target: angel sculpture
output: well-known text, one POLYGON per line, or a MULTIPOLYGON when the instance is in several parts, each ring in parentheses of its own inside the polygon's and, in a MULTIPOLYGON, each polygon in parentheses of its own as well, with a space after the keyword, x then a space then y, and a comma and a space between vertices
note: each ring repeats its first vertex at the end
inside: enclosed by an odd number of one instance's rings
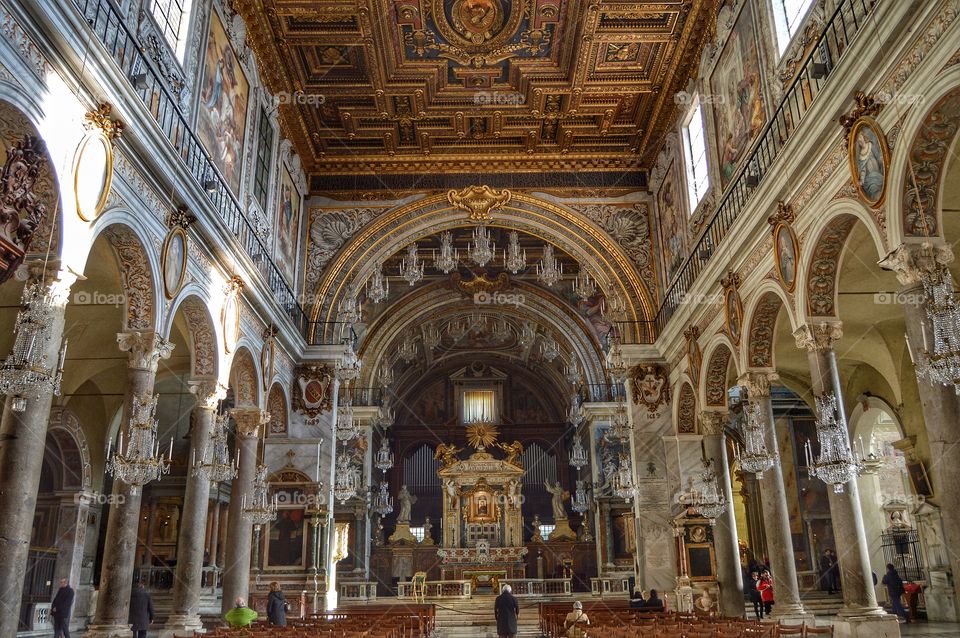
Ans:
POLYGON ((442 443, 437 446, 434 459, 440 461, 441 468, 446 468, 451 466, 458 462, 457 454, 462 451, 462 448, 458 448, 453 444, 444 444, 442 443))
POLYGON ((507 463, 522 469, 523 465, 522 459, 520 458, 523 452, 523 446, 519 441, 515 441, 510 444, 502 443, 498 443, 498 447, 507 453, 507 457, 503 460, 507 463))
POLYGON ((453 480, 447 479, 445 482, 445 490, 449 499, 450 507, 452 509, 456 509, 461 492, 460 487, 455 484, 453 480))

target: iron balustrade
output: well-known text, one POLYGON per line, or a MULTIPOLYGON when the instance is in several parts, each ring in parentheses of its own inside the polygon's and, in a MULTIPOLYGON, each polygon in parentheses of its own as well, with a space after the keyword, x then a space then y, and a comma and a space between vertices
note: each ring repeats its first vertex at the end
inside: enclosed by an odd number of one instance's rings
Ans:
POLYGON ((97 38, 130 83, 130 87, 139 97, 198 185, 205 190, 211 205, 250 259, 268 287, 278 305, 302 334, 306 335, 306 316, 294 293, 280 272, 223 176, 213 162, 163 78, 155 68, 136 39, 130 32, 122 16, 110 0, 72 0, 97 38))
POLYGON ((307 330, 305 336, 306 341, 310 345, 340 345, 348 342, 356 348, 359 337, 354 328, 354 324, 346 322, 325 322, 313 321, 307 323, 307 330))
POLYGON ((624 382, 611 383, 585 384, 581 387, 580 396, 582 402, 620 402, 626 400, 626 395, 624 382))
POLYGON ((651 321, 642 320, 640 321, 614 321, 611 333, 608 333, 608 337, 615 336, 619 337, 621 344, 635 345, 642 344, 654 344, 657 332, 655 322, 651 321))

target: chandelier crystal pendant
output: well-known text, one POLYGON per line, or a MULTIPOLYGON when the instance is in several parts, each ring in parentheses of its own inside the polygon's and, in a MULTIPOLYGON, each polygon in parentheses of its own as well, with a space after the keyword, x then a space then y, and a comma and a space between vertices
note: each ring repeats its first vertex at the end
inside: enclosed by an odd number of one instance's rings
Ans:
POLYGON ((383 272, 383 266, 382 262, 378 262, 374 271, 367 283, 366 297, 374 304, 379 304, 388 298, 389 294, 389 281, 383 272))
POLYGON ((357 495, 360 483, 359 470, 351 464, 346 455, 341 455, 338 459, 336 465, 336 479, 334 485, 334 497, 342 504, 357 495))
POLYGON ((251 492, 250 499, 244 494, 242 500, 242 517, 251 523, 258 533, 262 526, 276 520, 277 512, 277 495, 270 499, 269 492, 269 485, 267 479, 268 467, 261 463, 256 469, 251 492))
POLYGON ((582 373, 578 365, 577 360, 573 353, 570 353, 567 359, 567 363, 565 365, 564 374, 566 379, 571 385, 575 387, 579 386, 582 381, 582 373))
POLYGON ((570 452, 569 461, 570 465, 578 471, 589 463, 587 452, 581 441, 581 437, 575 434, 573 444, 570 452))
POLYGON ((573 293, 581 300, 586 300, 595 294, 596 290, 596 286, 587 269, 581 266, 579 273, 573 284, 573 293))
POLYGON ((401 262, 400 275, 411 286, 422 280, 424 275, 424 262, 419 259, 417 249, 417 244, 413 243, 406 248, 407 253, 401 262))
POLYGON ((151 481, 158 480, 170 472, 173 444, 172 436, 167 457, 160 455, 160 446, 157 436, 158 423, 155 417, 158 395, 133 396, 129 428, 129 436, 125 446, 122 429, 120 434, 116 453, 111 456, 112 440, 108 447, 106 471, 115 478, 131 486, 131 494, 137 494, 139 489, 151 481))
POLYGON ((624 380, 627 374, 629 367, 624 359, 619 336, 613 336, 611 340, 611 346, 607 354, 607 368, 608 372, 613 379, 620 381, 624 380))
POLYGON ((521 249, 519 242, 519 237, 517 231, 511 231, 509 234, 509 241, 508 248, 504 250, 503 258, 504 262, 504 268, 513 274, 517 274, 527 268, 527 260, 526 251, 521 249))
POLYGON ((718 478, 713 468, 713 461, 704 457, 703 462, 704 470, 700 478, 699 484, 695 489, 691 500, 691 504, 696 512, 712 523, 726 511, 727 504, 725 496, 719 488, 718 478))
POLYGON ((341 394, 342 399, 338 402, 337 409, 336 433, 337 439, 345 441, 354 439, 358 434, 357 422, 354 416, 351 395, 349 387, 345 387, 341 394))
POLYGON ((392 365, 389 361, 384 361, 379 370, 378 375, 378 382, 381 388, 387 388, 391 386, 394 380, 392 365))
POLYGON ((541 356, 546 362, 551 362, 558 358, 562 354, 559 345, 551 332, 547 334, 541 342, 541 356))
POLYGON ((395 411, 387 404, 379 406, 376 417, 376 422, 377 426, 387 429, 393 425, 395 421, 395 411))
POLYGON ((354 324, 360 321, 361 317, 361 311, 360 306, 357 300, 356 294, 353 284, 347 286, 343 298, 339 301, 337 317, 339 322, 346 324, 354 324))
POLYGON ((578 479, 576 482, 576 488, 571 500, 571 509, 578 514, 582 514, 587 511, 589 507, 586 494, 585 481, 578 479))
POLYGON ((960 304, 953 286, 952 276, 946 266, 940 265, 934 272, 923 276, 922 281, 927 300, 926 311, 933 328, 933 352, 926 350, 927 338, 925 324, 921 322, 922 336, 924 347, 916 372, 919 378, 927 378, 931 382, 953 387, 956 393, 960 396, 960 304))
POLYGON ((530 321, 525 321, 522 327, 518 342, 520 346, 524 348, 533 345, 536 338, 537 329, 534 323, 530 321))
POLYGON ((623 297, 610 286, 607 293, 601 303, 601 316, 605 319, 616 321, 620 320, 624 317, 626 310, 626 304, 623 297))
POLYGON ((393 512, 393 500, 389 492, 389 484, 385 481, 381 481, 379 485, 379 489, 375 496, 371 507, 372 511, 378 514, 381 518, 386 516, 393 512))
POLYGON ((194 451, 193 468, 193 475, 207 480, 214 484, 234 479, 238 473, 239 449, 235 459, 230 459, 227 435, 227 427, 228 415, 220 414, 215 417, 214 424, 209 441, 204 448, 198 461, 194 451))
POLYGON ((744 406, 743 437, 744 441, 742 451, 737 446, 733 449, 743 471, 754 474, 759 480, 765 471, 772 468, 778 461, 777 456, 769 452, 766 444, 764 432, 764 418, 761 405, 757 403, 751 403, 744 406))
POLYGON ((567 414, 567 419, 573 426, 578 426, 586 421, 586 414, 577 394, 572 394, 571 401, 567 414))
POLYGON ((505 318, 502 317, 496 321, 491 336, 497 341, 505 341, 510 338, 512 334, 512 330, 509 323, 505 318))
POLYGON ((554 247, 550 244, 545 244, 543 252, 543 256, 537 267, 537 277, 540 282, 549 287, 556 285, 562 278, 562 265, 555 256, 554 247))
POLYGON ((441 240, 440 255, 434 257, 434 266, 445 274, 449 274, 452 270, 456 268, 459 261, 458 252, 453 243, 453 236, 450 231, 446 231, 441 234, 440 242, 441 240))
POLYGON ((835 493, 840 494, 844 492, 844 485, 861 474, 862 464, 855 458, 843 420, 837 419, 838 403, 835 393, 829 392, 816 397, 816 431, 820 449, 820 455, 815 457, 809 440, 805 443, 806 460, 810 476, 819 478, 826 483, 832 485, 835 493))
POLYGON ((632 429, 626 409, 625 405, 621 403, 614 414, 611 422, 611 426, 605 433, 604 437, 608 442, 621 443, 629 441, 631 429, 632 429))
POLYGON ((472 239, 468 247, 468 255, 471 260, 480 267, 484 267, 495 257, 496 251, 496 245, 492 240, 487 226, 480 225, 474 228, 472 239))
POLYGON ((381 441, 381 445, 377 452, 374 463, 374 466, 382 472, 385 472, 393 467, 394 463, 394 456, 390 448, 388 439, 385 436, 381 441))
POLYGON ((612 490, 615 496, 625 499, 629 503, 636 496, 638 491, 632 479, 632 469, 628 454, 621 452, 619 456, 619 466, 613 475, 611 483, 612 490))
POLYGON ((335 365, 335 373, 338 379, 342 381, 349 381, 358 378, 361 368, 361 362, 349 341, 345 341, 342 352, 335 365))
POLYGON ((408 330, 404 335, 404 337, 398 349, 397 354, 405 363, 410 363, 417 359, 417 352, 416 345, 413 333, 408 330))
POLYGON ((424 344, 426 348, 431 350, 437 347, 441 343, 442 335, 436 324, 431 322, 424 328, 423 337, 424 344))
POLYGON ((14 328, 14 347, 0 368, 0 393, 8 395, 11 399, 11 409, 15 412, 22 412, 26 409, 28 399, 35 399, 45 392, 59 397, 63 367, 66 355, 67 341, 62 342, 56 366, 48 360, 47 349, 50 339, 56 308, 55 302, 40 283, 27 284, 23 290, 21 309, 17 316, 14 328))

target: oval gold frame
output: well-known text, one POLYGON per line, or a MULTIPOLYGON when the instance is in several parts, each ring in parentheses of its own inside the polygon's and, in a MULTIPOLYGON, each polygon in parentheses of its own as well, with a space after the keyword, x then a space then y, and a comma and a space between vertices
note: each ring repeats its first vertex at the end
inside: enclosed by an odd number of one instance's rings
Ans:
POLYGON ((728 288, 725 293, 724 298, 724 305, 725 327, 733 345, 738 346, 741 340, 743 329, 743 310, 742 301, 736 288, 728 288), (737 321, 739 328, 736 335, 730 329, 731 324, 730 317, 730 297, 734 296, 735 308, 737 315, 737 321))
POLYGON ((265 393, 269 391, 272 384, 272 377, 274 376, 275 358, 275 342, 272 336, 265 340, 260 352, 260 362, 262 374, 262 388, 265 393))
POLYGON ((238 340, 240 335, 240 310, 239 301, 237 295, 230 295, 225 299, 221 312, 221 324, 223 332, 223 345, 225 354, 230 354, 233 350, 230 340, 232 329, 234 341, 238 340), (227 316, 231 303, 233 307, 233 317, 227 316), (231 330, 227 330, 229 326, 231 330))
POLYGON ((161 252, 161 277, 163 282, 165 298, 169 300, 173 299, 181 290, 185 282, 187 273, 188 251, 188 235, 182 227, 177 227, 170 230, 164 240, 161 252), (181 267, 179 279, 174 286, 172 282, 167 281, 167 261, 171 244, 176 236, 182 237, 183 245, 183 253, 181 257, 181 267))
POLYGON ((852 182, 860 198, 871 208, 875 209, 879 208, 884 204, 890 176, 890 168, 889 147, 885 133, 877 121, 870 117, 865 116, 856 120, 850 129, 848 140, 848 163, 852 182), (858 178, 856 163, 856 135, 863 126, 870 128, 876 136, 880 145, 883 164, 884 183, 879 197, 874 200, 869 199, 861 188, 858 178))
POLYGON ((774 249, 775 268, 778 279, 788 293, 793 293, 796 288, 798 276, 798 270, 796 267, 800 252, 799 241, 796 233, 790 225, 780 221, 775 227, 773 235, 774 249), (788 232, 790 237, 795 261, 795 269, 792 283, 788 284, 784 278, 781 266, 781 253, 779 237, 781 232, 788 232))
POLYGON ((87 133, 81 140, 75 153, 73 165, 73 190, 76 212, 83 221, 88 223, 96 220, 103 211, 112 187, 114 164, 114 157, 112 143, 102 130, 96 129, 87 133), (79 193, 80 169, 87 148, 93 141, 101 144, 105 150, 106 164, 102 188, 92 215, 88 211, 84 211, 81 205, 79 193))

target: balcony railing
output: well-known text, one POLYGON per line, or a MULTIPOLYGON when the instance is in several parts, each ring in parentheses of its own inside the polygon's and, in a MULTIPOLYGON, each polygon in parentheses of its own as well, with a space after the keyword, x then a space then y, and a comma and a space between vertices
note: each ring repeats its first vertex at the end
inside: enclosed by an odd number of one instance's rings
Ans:
POLYGON ((581 387, 580 394, 582 402, 593 402, 597 403, 626 401, 626 395, 624 383, 614 383, 612 384, 604 383, 602 384, 586 384, 581 387))
POLYGON ((306 335, 306 317, 296 297, 270 256, 269 252, 244 214, 242 207, 208 154, 163 79, 127 27, 122 16, 110 0, 72 0, 97 38, 130 83, 130 87, 139 97, 198 185, 205 189, 211 205, 257 269, 280 307, 302 334, 306 335))
POLYGON ((823 31, 810 50, 796 76, 787 89, 783 99, 762 131, 752 151, 721 198, 715 213, 687 258, 665 296, 655 320, 657 333, 661 332, 676 310, 684 303, 688 292, 751 198, 754 191, 768 174, 815 99, 823 90, 844 52, 861 29, 878 0, 841 0, 823 31))

